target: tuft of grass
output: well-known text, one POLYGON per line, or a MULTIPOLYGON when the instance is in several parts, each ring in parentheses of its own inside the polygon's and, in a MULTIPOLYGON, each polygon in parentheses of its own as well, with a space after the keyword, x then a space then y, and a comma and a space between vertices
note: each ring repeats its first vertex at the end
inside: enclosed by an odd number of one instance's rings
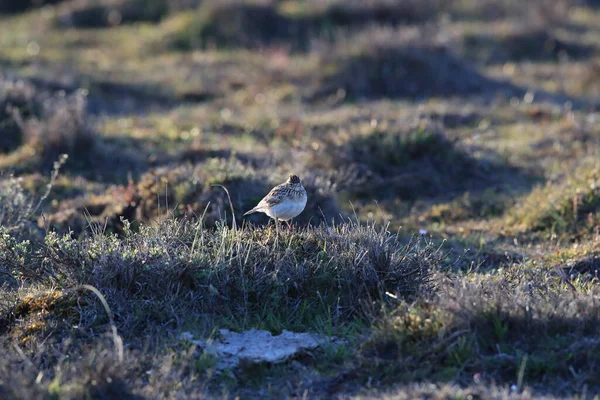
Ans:
POLYGON ((600 177, 600 170, 595 158, 591 158, 584 159, 579 167, 560 182, 554 184, 550 183, 545 186, 534 189, 517 207, 510 218, 514 226, 521 230, 561 235, 573 238, 598 234, 600 230, 600 220, 597 215, 600 208, 600 189, 598 184, 600 177))
POLYGON ((45 215, 38 218, 38 225, 60 232, 69 232, 76 235, 84 234, 90 226, 102 226, 105 233, 122 233, 126 225, 124 220, 133 221, 134 227, 139 221, 135 221, 137 208, 141 204, 133 180, 126 186, 118 186, 109 188, 106 192, 99 194, 93 194, 77 197, 73 199, 61 201, 57 209, 49 210, 45 215))
POLYGON ((90 128, 86 119, 86 100, 83 95, 76 93, 66 97, 56 96, 44 104, 44 116, 42 120, 28 120, 25 130, 25 134, 29 146, 35 150, 37 156, 40 157, 43 165, 50 165, 62 154, 70 155, 75 160, 86 160, 94 149, 95 137, 95 132, 90 128))
POLYGON ((27 82, 20 80, 12 80, 0 78, 0 130, 2 134, 0 138, 0 152, 7 153, 16 149, 25 142, 24 129, 24 121, 33 117, 40 117, 43 111, 43 104, 39 94, 35 87, 27 82))
POLYGON ((49 183, 46 186, 45 191, 38 199, 25 188, 22 178, 11 177, 0 179, 0 232, 15 235, 20 238, 29 238, 33 231, 30 224, 44 202, 49 196, 58 176, 60 169, 65 162, 67 157, 63 154, 54 164, 49 183))

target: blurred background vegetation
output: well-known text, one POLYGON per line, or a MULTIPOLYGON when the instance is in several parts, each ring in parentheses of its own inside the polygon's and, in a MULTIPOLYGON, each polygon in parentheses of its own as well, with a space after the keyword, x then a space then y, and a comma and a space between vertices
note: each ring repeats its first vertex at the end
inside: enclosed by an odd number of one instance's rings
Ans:
MULTIPOLYGON (((431 395, 430 388, 415 383, 429 380, 443 383, 434 390, 452 397, 467 387, 474 396, 491 397, 585 393, 598 391, 597 272, 600 250, 600 2, 595 0, 0 0, 0 224, 7 230, 0 264, 0 291, 10 301, 0 302, 0 335, 24 345, 23 337, 42 337, 50 329, 32 324, 23 311, 15 328, 15 304, 41 291, 43 300, 72 309, 70 294, 47 295, 57 284, 44 268, 34 273, 23 266, 28 257, 12 252, 24 240, 23 253, 51 260, 69 284, 94 283, 114 302, 152 301, 151 291, 135 292, 130 271, 143 271, 138 279, 149 284, 162 274, 166 258, 154 259, 151 230, 174 217, 190 221, 202 215, 202 229, 229 238, 223 224, 241 226, 243 213, 292 172, 301 177, 310 197, 306 209, 296 220, 308 240, 301 245, 288 237, 296 255, 319 266, 323 256, 317 244, 328 243, 340 252, 331 257, 351 260, 344 242, 355 240, 374 250, 385 235, 346 229, 335 241, 316 228, 350 221, 386 227, 406 244, 414 233, 430 235, 445 257, 438 258, 406 248, 411 257, 427 257, 427 268, 445 267, 438 298, 407 296, 397 315, 377 320, 375 332, 357 354, 327 356, 322 368, 335 371, 329 383, 336 388, 310 386, 316 396, 355 391, 373 380, 381 388, 404 384, 398 395, 408 398, 431 395), (115 287, 109 277, 77 272, 75 265, 95 265, 95 243, 110 254, 122 252, 148 255, 130 262, 115 287), (141 235, 139 242, 107 243, 90 232, 125 240, 129 235, 141 235), (446 358, 438 358, 427 350, 438 345, 446 358), (232 213, 225 192, 214 184, 226 185, 234 208, 232 213), (518 378, 524 355, 529 357, 528 369, 518 378), (536 313, 522 317, 520 309, 535 307, 536 313), (403 363, 423 363, 414 371, 402 367, 403 363), (73 265, 56 264, 68 253, 73 265), (53 241, 48 232, 55 232, 67 242, 53 241), (563 302, 576 286, 573 303, 563 302), (529 337, 545 333, 539 344, 529 337)), ((133 348, 140 323, 151 315, 156 330, 166 337, 188 323, 182 314, 204 315, 206 309, 123 308, 119 328, 133 348)), ((231 295, 243 278, 224 279, 221 272, 204 276, 196 262, 169 277, 176 285, 154 288, 155 293, 167 293, 177 286, 199 294, 204 286, 231 295)), ((132 379, 139 371, 110 368, 112 358, 100 349, 95 354, 106 358, 106 368, 92 369, 81 385, 86 388, 98 376, 122 377, 102 390, 126 390, 150 397, 167 391, 156 382, 145 386, 132 379)), ((41 363, 39 341, 24 349, 48 378, 30 394, 20 386, 11 395, 51 396, 56 370, 66 361, 41 363)), ((273 330, 304 326, 299 321, 279 320, 285 314, 294 315, 289 302, 270 303, 280 316, 259 325, 273 330)), ((382 290, 364 275, 364 288, 353 288, 359 302, 382 290)), ((77 398, 81 394, 66 383, 78 380, 67 373, 58 386, 58 395, 77 398)), ((12 366, 22 361, 16 352, 15 360, 0 364, 0 396, 12 366)), ((253 253, 264 250, 255 231, 243 233, 253 253)), ((320 279, 333 279, 330 274, 307 279, 305 288, 329 288, 320 279)), ((267 229, 268 217, 252 214, 244 223, 267 229)), ((171 241, 156 238, 169 252, 183 251, 171 241)), ((220 261, 225 253, 197 255, 204 260, 220 261)), ((278 296, 297 298, 276 284, 278 296)), ((185 244, 189 237, 176 230, 170 232, 185 244)), ((246 390, 246 377, 240 377, 235 390, 246 390)), ((171 305, 185 301, 175 295, 171 305)), ((255 300, 261 305, 262 287, 255 300)))

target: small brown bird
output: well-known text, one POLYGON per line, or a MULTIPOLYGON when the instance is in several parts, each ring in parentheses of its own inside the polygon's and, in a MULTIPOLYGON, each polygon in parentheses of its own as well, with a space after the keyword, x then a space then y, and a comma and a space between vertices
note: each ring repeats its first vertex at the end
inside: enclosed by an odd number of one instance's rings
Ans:
POLYGON ((245 213, 243 216, 257 212, 262 212, 270 217, 275 219, 277 225, 277 220, 285 221, 291 229, 289 221, 301 213, 305 208, 307 201, 307 193, 298 176, 290 175, 286 182, 275 187, 259 202, 257 206, 245 213))

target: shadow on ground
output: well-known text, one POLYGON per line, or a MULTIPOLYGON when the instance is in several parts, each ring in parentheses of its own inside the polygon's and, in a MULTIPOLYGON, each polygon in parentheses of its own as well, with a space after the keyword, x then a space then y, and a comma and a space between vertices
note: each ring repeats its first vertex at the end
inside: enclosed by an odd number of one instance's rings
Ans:
POLYGON ((467 56, 491 64, 503 64, 507 62, 520 62, 524 61, 543 62, 556 62, 564 59, 575 60, 585 60, 593 57, 599 53, 594 46, 560 39, 545 29, 537 29, 525 28, 510 32, 502 36, 494 35, 469 35, 464 38, 465 51, 467 56))
POLYGON ((77 75, 70 78, 71 84, 63 84, 52 80, 40 78, 30 78, 29 80, 38 90, 71 94, 84 88, 87 92, 88 114, 95 116, 112 116, 138 114, 147 114, 153 112, 165 112, 179 105, 189 103, 199 103, 212 99, 210 94, 197 95, 191 94, 179 97, 169 93, 160 86, 146 83, 136 84, 97 79, 83 75, 77 75))

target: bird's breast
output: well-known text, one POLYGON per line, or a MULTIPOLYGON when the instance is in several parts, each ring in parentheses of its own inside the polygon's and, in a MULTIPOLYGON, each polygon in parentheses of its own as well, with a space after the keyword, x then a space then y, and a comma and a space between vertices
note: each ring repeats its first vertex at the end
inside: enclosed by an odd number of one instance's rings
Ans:
POLYGON ((270 208, 270 216, 275 217, 281 220, 288 220, 295 217, 301 213, 305 207, 306 203, 306 198, 292 201, 288 201, 280 203, 270 208))

